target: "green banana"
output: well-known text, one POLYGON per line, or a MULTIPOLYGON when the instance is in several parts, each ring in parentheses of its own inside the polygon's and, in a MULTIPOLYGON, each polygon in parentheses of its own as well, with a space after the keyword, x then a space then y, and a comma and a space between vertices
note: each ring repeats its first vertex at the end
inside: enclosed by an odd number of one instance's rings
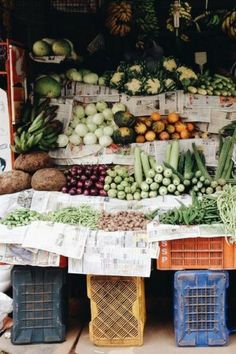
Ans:
POLYGON ((28 131, 30 133, 34 132, 39 129, 43 127, 44 123, 44 117, 43 119, 44 113, 44 111, 42 111, 33 122, 29 128, 28 131))

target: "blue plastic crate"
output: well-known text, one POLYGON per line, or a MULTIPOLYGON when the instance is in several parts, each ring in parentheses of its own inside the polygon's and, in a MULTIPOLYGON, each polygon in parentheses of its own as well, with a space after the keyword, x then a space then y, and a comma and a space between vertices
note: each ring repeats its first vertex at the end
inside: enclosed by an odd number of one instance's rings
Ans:
POLYGON ((175 273, 174 284, 174 321, 176 342, 178 346, 223 346, 228 344, 229 332, 226 325, 226 290, 229 285, 229 276, 227 271, 205 271, 179 271, 175 273))
POLYGON ((40 267, 22 266, 15 266, 12 271, 13 301, 13 325, 11 339, 13 344, 47 343, 54 342, 62 342, 65 338, 67 314, 67 298, 66 283, 67 275, 65 269, 51 267, 44 268, 40 267))

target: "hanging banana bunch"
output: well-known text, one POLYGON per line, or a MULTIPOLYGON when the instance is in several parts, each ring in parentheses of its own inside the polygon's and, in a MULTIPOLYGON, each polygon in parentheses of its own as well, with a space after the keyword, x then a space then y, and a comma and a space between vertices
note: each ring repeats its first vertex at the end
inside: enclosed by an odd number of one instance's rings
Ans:
POLYGON ((144 0, 146 1, 139 0, 135 0, 134 2, 133 0, 134 6, 134 20, 136 28, 136 32, 138 35, 136 47, 142 47, 144 46, 144 42, 147 38, 151 41, 155 40, 158 36, 159 34, 159 30, 158 19, 156 15, 156 13, 155 0, 144 0))
POLYGON ((191 7, 187 2, 175 1, 174 3, 170 5, 169 16, 170 16, 167 20, 166 29, 171 32, 176 32, 179 37, 184 41, 189 41, 189 37, 185 32, 188 27, 192 26, 193 21, 191 12, 192 8, 191 7), (179 21, 178 27, 175 23, 175 17, 178 17, 179 21))
POLYGON ((236 39, 236 9, 234 9, 226 14, 223 20, 222 25, 222 31, 232 39, 236 39))
POLYGON ((125 37, 131 30, 132 8, 130 1, 116 1, 114 0, 109 3, 107 10, 107 17, 105 23, 105 24, 109 31, 111 35, 122 37, 125 37))

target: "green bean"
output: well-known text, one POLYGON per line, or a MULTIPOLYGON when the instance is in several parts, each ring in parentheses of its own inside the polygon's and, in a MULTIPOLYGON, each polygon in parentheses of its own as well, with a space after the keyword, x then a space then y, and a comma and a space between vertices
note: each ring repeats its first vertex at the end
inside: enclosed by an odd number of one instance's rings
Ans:
POLYGON ((64 208, 54 212, 48 214, 47 219, 47 220, 60 223, 63 223, 75 225, 79 225, 90 228, 91 229, 96 229, 100 215, 101 214, 88 205, 84 204, 79 207, 70 207, 64 208))

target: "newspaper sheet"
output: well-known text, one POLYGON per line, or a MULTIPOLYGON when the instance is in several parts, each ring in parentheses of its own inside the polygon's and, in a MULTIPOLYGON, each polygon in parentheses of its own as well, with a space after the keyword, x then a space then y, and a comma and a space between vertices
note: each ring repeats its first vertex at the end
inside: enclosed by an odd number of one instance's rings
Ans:
POLYGON ((96 232, 91 232, 87 239, 84 255, 81 260, 69 259, 69 273, 90 274, 119 275, 124 276, 140 276, 147 277, 150 275, 151 265, 151 258, 156 258, 158 250, 157 244, 153 243, 149 243, 146 232, 109 232, 100 231, 96 232))
POLYGON ((187 238, 196 237, 222 237, 232 236, 225 230, 224 225, 220 224, 204 225, 193 225, 189 226, 183 225, 171 225, 159 224, 158 221, 154 221, 148 224, 147 227, 148 238, 150 242, 164 241, 171 240, 187 238))
POLYGON ((10 264, 25 265, 40 266, 45 267, 50 266, 55 267, 59 266, 60 260, 60 256, 53 253, 42 251, 32 251, 28 249, 25 249, 18 245, 13 244, 13 245, 0 244, 0 262, 10 264))
POLYGON ((58 223, 53 223, 40 221, 36 221, 29 225, 27 232, 22 243, 22 247, 27 248, 34 248, 46 251, 55 253, 61 255, 78 259, 81 259, 84 252, 84 249, 88 233, 89 235, 89 230, 78 226, 69 225, 58 223))

